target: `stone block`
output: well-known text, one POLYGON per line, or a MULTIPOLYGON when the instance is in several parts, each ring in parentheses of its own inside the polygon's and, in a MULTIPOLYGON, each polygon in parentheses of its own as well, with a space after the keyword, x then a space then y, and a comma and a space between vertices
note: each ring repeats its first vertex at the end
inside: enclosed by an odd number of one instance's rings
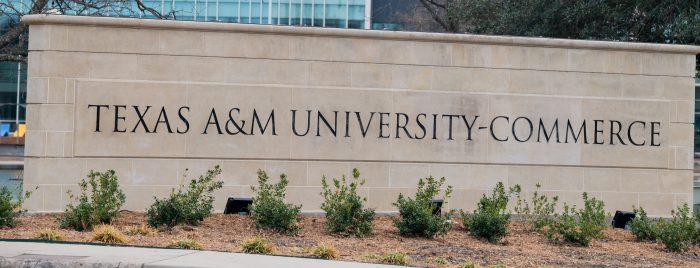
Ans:
POLYGON ((686 123, 670 123, 668 131, 670 136, 669 139, 669 146, 680 146, 689 147, 693 146, 694 142, 694 125, 686 123))
POLYGON ((352 170, 348 163, 342 162, 326 162, 310 161, 307 165, 307 185, 312 186, 321 186, 321 181, 324 176, 327 182, 332 185, 333 183, 333 179, 335 178, 339 180, 344 176, 348 181, 352 181, 352 170))
POLYGON ((586 168, 583 170, 584 174, 584 191, 598 191, 602 192, 607 191, 620 191, 621 185, 621 179, 622 173, 621 169, 615 168, 586 168))
MULTIPOLYGON (((290 186, 310 186, 317 185, 314 180, 309 180, 308 175, 308 168, 309 163, 304 161, 265 161, 264 168, 272 178, 277 178, 281 174, 286 174, 290 186)), ((320 181, 320 178, 317 179, 320 181)))
POLYGON ((131 172, 131 180, 133 185, 142 185, 153 186, 157 185, 162 186, 168 186, 179 185, 188 182, 178 176, 179 167, 177 160, 161 159, 139 159, 137 160, 132 160, 131 172))
POLYGON ((31 130, 27 130, 25 134, 25 144, 24 155, 28 157, 43 157, 45 152, 46 142, 46 132, 42 131, 31 130))
POLYGON ((692 192, 693 188, 693 170, 659 170, 660 183, 659 187, 661 192, 668 193, 688 193, 692 192))
POLYGON ((293 204, 298 205, 302 205, 302 210, 308 212, 321 212, 320 206, 323 202, 323 197, 320 195, 321 191, 321 187, 301 186, 291 186, 287 187, 286 194, 286 201, 293 204))
POLYGON ((396 202, 400 193, 407 197, 415 198, 416 188, 415 184, 409 188, 398 188, 394 187, 388 188, 381 188, 379 187, 369 188, 369 196, 368 200, 367 207, 376 209, 375 210, 380 213, 385 212, 396 212, 397 208, 391 204, 396 202))
POLYGON ((629 192, 633 192, 654 193, 659 191, 660 180, 659 179, 659 170, 651 169, 623 169, 621 176, 621 191, 629 192))
POLYGON ((602 199, 605 205, 605 210, 613 215, 618 210, 623 211, 633 211, 633 208, 639 208, 639 197, 644 194, 633 193, 627 192, 602 192, 602 199))
POLYGON ((351 86, 351 64, 346 63, 328 62, 310 62, 309 79, 309 84, 317 86, 351 86))
POLYGON ((48 99, 49 79, 47 78, 27 78, 27 104, 38 104, 47 103, 48 99))
POLYGON ((646 193, 644 194, 639 194, 639 206, 644 208, 650 217, 669 216, 671 211, 674 207, 675 203, 675 194, 655 193, 646 193))
POLYGON ((29 69, 28 77, 48 77, 85 78, 89 77, 91 69, 90 60, 89 61, 90 55, 86 53, 74 52, 67 52, 47 51, 39 52, 34 52, 36 57, 30 57, 29 60, 34 66, 29 69), (35 71, 31 69, 36 67, 35 71))
POLYGON ((65 132, 46 132, 45 157, 64 157, 65 132))

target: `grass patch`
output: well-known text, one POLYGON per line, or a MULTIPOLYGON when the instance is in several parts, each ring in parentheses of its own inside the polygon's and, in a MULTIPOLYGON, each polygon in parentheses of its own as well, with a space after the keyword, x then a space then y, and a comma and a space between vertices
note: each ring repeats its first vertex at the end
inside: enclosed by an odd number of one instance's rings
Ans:
POLYGON ((245 240, 242 245, 242 252, 250 254, 270 254, 274 252, 274 248, 270 242, 266 239, 258 236, 245 240))
POLYGON ((123 234, 119 230, 113 226, 109 225, 102 224, 95 227, 92 234, 91 241, 97 242, 101 242, 111 244, 124 244, 127 240, 123 234))
POLYGON ((405 266, 409 264, 410 260, 409 256, 405 253, 401 252, 390 252, 392 253, 387 253, 381 256, 380 258, 380 262, 386 264, 396 265, 400 265, 405 266))
POLYGON ((40 240, 55 241, 59 241, 64 240, 64 238, 62 234, 57 230, 53 229, 50 229, 46 228, 48 229, 44 229, 37 231, 34 238, 40 240))
POLYGON ((326 259, 336 259, 339 257, 339 253, 337 249, 331 245, 320 244, 320 245, 315 246, 312 250, 312 256, 317 258, 326 259))

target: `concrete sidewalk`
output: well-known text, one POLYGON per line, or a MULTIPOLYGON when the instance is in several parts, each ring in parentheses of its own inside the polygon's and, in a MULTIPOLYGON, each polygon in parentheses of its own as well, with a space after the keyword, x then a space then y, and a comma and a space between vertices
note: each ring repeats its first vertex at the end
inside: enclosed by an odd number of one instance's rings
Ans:
POLYGON ((304 258, 259 255, 205 251, 153 248, 126 247, 72 244, 28 242, 0 241, 0 267, 97 267, 101 268, 148 267, 251 267, 259 268, 276 267, 303 267, 307 268, 324 267, 358 268, 379 267, 397 267, 385 265, 304 258))

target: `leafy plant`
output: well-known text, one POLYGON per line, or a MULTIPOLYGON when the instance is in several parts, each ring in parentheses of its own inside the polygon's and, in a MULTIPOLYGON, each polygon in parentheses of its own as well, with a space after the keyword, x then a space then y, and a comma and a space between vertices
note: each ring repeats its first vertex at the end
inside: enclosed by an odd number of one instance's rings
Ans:
MULTIPOLYGON (((463 225, 474 235, 478 237, 484 238, 492 242, 498 241, 507 235, 507 226, 509 222, 510 216, 506 211, 509 197, 502 182, 498 182, 492 193, 491 197, 488 197, 484 194, 480 200, 475 211, 470 215, 463 214, 463 225)), ((520 191, 520 187, 517 185, 510 192, 520 191)))
POLYGON ((696 240, 699 231, 696 225, 697 219, 690 214, 690 210, 688 205, 685 202, 684 205, 680 206, 676 209, 671 211, 672 217, 669 221, 659 221, 658 238, 665 246, 669 250, 675 252, 682 252, 687 250, 696 240))
POLYGON ((538 182, 536 188, 532 195, 531 204, 525 199, 521 198, 521 190, 519 185, 514 186, 514 191, 516 199, 516 203, 514 209, 515 213, 519 215, 534 231, 541 231, 543 227, 550 225, 553 221, 553 217, 558 200, 558 196, 551 197, 551 199, 545 195, 538 193, 541 186, 538 182))
POLYGON ((242 250, 244 253, 255 254, 270 254, 274 252, 274 248, 268 240, 258 236, 257 236, 244 241, 242 245, 242 250))
MULTIPOLYGON (((33 191, 27 191, 22 195, 20 195, 16 200, 12 191, 6 186, 2 186, 0 189, 0 227, 12 227, 16 226, 17 218, 24 212, 21 208, 24 201, 30 197, 33 191)), ((21 192, 22 190, 22 185, 18 186, 18 191, 21 192)))
POLYGON ((251 187, 256 194, 250 208, 252 218, 256 225, 256 227, 294 234, 301 228, 298 224, 302 219, 300 218, 301 205, 289 204, 285 203, 286 188, 288 181, 285 174, 280 174, 280 180, 277 184, 268 183, 269 178, 265 171, 259 170, 257 171, 259 187, 251 187))
POLYGON ((370 235, 373 227, 372 223, 375 213, 373 209, 368 208, 364 208, 364 202, 366 202, 366 198, 360 197, 357 193, 357 188, 365 183, 364 179, 360 180, 360 175, 359 170, 355 168, 353 171, 353 180, 348 184, 344 175, 340 181, 333 177, 333 190, 326 181, 325 175, 322 179, 322 185, 323 189, 321 194, 325 200, 321 207, 326 213, 326 226, 327 230, 333 233, 345 232, 353 234, 360 237, 370 235))
POLYGON ((410 260, 410 259, 406 253, 400 252, 390 252, 392 253, 387 253, 381 256, 380 258, 380 262, 386 264, 397 265, 401 265, 405 266, 409 264, 410 260))
POLYGON ((81 191, 80 195, 76 197, 69 191, 69 198, 77 200, 77 205, 69 204, 66 208, 63 217, 58 222, 63 229, 69 227, 79 231, 91 229, 95 225, 100 223, 105 224, 111 223, 113 219, 117 217, 120 209, 125 201, 125 196, 119 186, 119 182, 114 170, 108 170, 105 172, 97 172, 91 170, 87 176, 87 180, 82 179, 79 185, 81 191), (88 186, 90 187, 89 193, 88 186))
POLYGON ((312 249, 312 256, 323 259, 337 259, 339 256, 338 250, 334 247, 330 245, 321 244, 316 246, 312 249))
POLYGON ((189 237, 184 237, 186 238, 182 238, 172 241, 171 244, 167 247, 174 248, 184 249, 197 250, 202 250, 203 246, 193 238, 189 237))
POLYGON ((635 237, 640 240, 654 241, 658 238, 659 234, 659 220, 653 220, 648 217, 646 211, 641 207, 639 208, 634 208, 635 218, 629 222, 629 226, 630 230, 635 237))
POLYGON ((125 237, 118 229, 111 225, 104 224, 100 224, 94 228, 91 239, 91 241, 101 242, 111 244, 122 244, 127 242, 125 237))
POLYGON ((548 238, 553 241, 562 240, 583 246, 588 246, 593 238, 599 238, 603 236, 603 231, 606 227, 606 215, 604 211, 604 202, 595 198, 588 198, 588 194, 584 192, 583 195, 584 205, 583 209, 577 210, 575 206, 570 207, 565 202, 563 214, 553 221, 551 226, 545 233, 548 238))
POLYGON ((57 230, 47 228, 45 229, 40 230, 36 233, 34 238, 38 240, 59 241, 64 239, 62 234, 57 230))
POLYGON ((214 197, 213 192, 223 187, 223 181, 214 180, 223 172, 217 164, 213 169, 208 170, 205 174, 196 179, 191 179, 186 190, 182 184, 175 192, 174 188, 168 198, 160 199, 154 197, 155 201, 146 211, 147 221, 150 226, 157 227, 164 225, 170 227, 180 224, 185 224, 196 225, 212 213, 214 197))
MULTIPOLYGON (((397 206, 400 217, 394 220, 394 224, 402 235, 416 235, 431 238, 440 235, 446 234, 450 229, 452 225, 449 215, 434 215, 433 212, 437 206, 432 202, 433 198, 439 194, 441 188, 445 181, 444 177, 438 180, 431 176, 424 179, 420 179, 418 183, 418 187, 415 199, 405 197, 400 193, 397 202, 392 205, 397 206)), ((452 187, 448 186, 444 192, 444 196, 445 204, 452 191, 452 187)))

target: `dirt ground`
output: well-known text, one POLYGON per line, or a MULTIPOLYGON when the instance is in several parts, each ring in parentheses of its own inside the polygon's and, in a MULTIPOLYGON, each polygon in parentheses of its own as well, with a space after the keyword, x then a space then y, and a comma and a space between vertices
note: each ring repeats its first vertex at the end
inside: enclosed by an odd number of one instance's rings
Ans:
MULTIPOLYGON (((239 252, 242 240, 258 235, 266 237, 276 246, 276 255, 309 256, 310 248, 320 243, 331 244, 339 250, 341 260, 368 262, 378 262, 371 255, 392 252, 405 252, 411 257, 411 266, 449 267, 465 261, 471 261, 483 267, 501 263, 513 267, 619 267, 623 266, 638 267, 700 267, 700 248, 696 247, 685 253, 669 253, 658 243, 636 241, 629 231, 617 229, 606 229, 604 239, 595 240, 590 247, 580 247, 550 242, 541 234, 530 232, 522 222, 512 222, 509 228, 510 232, 503 243, 493 244, 470 236, 460 224, 445 236, 432 239, 399 236, 390 216, 377 217, 374 224, 374 234, 369 237, 361 238, 332 235, 325 231, 323 217, 304 217, 302 230, 296 237, 258 230, 247 216, 215 214, 208 218, 200 226, 181 226, 150 236, 128 236, 128 245, 136 245, 165 247, 173 240, 191 235, 208 250, 239 252), (439 256, 449 261, 451 265, 436 265, 433 260, 439 256)), ((33 238, 38 230, 45 228, 58 228, 56 221, 58 214, 36 214, 22 217, 19 225, 11 229, 0 229, 0 237, 4 239, 33 238)), ((123 212, 114 225, 123 231, 126 227, 145 223, 144 213, 123 212)), ((62 229, 65 240, 87 242, 91 233, 62 229)))

